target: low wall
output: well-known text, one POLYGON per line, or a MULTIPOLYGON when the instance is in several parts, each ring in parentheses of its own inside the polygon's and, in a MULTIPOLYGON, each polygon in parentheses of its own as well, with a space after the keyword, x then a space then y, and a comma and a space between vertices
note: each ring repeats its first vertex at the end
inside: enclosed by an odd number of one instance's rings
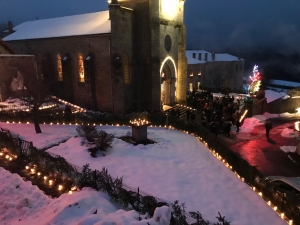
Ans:
POLYGON ((270 103, 268 103, 266 108, 266 112, 273 114, 278 114, 287 112, 291 113, 295 113, 297 108, 299 108, 300 106, 300 98, 288 98, 286 99, 279 99, 270 103))

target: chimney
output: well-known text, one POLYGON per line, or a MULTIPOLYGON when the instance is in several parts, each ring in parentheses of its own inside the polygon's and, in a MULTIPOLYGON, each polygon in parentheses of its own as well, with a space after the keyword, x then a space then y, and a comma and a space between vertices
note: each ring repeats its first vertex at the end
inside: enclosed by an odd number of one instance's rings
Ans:
POLYGON ((11 21, 8 21, 8 30, 10 34, 14 32, 13 27, 13 25, 11 21))
POLYGON ((208 53, 205 53, 205 61, 207 61, 208 53))
POLYGON ((198 53, 198 60, 202 60, 202 54, 200 53, 198 53))
POLYGON ((215 53, 214 52, 210 53, 212 54, 212 59, 214 62, 215 58, 215 53))

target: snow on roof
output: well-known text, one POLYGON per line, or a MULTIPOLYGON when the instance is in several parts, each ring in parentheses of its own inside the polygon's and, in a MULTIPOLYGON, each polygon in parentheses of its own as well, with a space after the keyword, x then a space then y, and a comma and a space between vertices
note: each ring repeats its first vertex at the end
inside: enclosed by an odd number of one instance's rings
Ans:
POLYGON ((268 84, 278 85, 282 86, 293 87, 300 87, 300 83, 288 81, 282 80, 274 80, 272 79, 268 81, 268 84))
POLYGON ((278 92, 271 90, 266 90, 265 92, 265 96, 267 99, 267 103, 273 102, 274 101, 285 97, 288 96, 285 92, 278 92))
POLYGON ((76 15, 55 18, 40 20, 30 21, 26 22, 14 27, 15 32, 9 35, 2 40, 6 41, 23 40, 30 39, 51 38, 56 37, 77 36, 81 35, 102 34, 111 32, 111 24, 109 18, 109 10, 105 11, 91 13, 76 15))
POLYGON ((215 60, 212 60, 212 55, 213 53, 203 50, 186 50, 186 56, 188 60, 188 64, 202 64, 208 62, 219 61, 242 61, 243 59, 237 57, 226 53, 215 53, 215 60), (201 60, 199 60, 199 54, 201 54, 201 60), (207 61, 205 59, 205 54, 207 54, 207 61), (195 55, 195 58, 192 56, 195 55))

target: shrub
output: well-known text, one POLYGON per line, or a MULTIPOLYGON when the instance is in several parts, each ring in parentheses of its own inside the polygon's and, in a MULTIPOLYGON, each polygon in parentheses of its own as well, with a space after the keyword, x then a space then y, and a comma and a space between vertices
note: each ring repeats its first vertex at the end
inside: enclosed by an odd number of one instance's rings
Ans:
POLYGON ((97 149, 103 151, 107 151, 108 148, 110 148, 114 138, 114 135, 110 134, 109 134, 106 132, 102 130, 101 130, 97 132, 97 138, 95 138, 95 144, 97 149))
POLYGON ((76 129, 76 130, 79 135, 79 136, 84 137, 85 137, 88 142, 94 142, 94 140, 97 136, 97 131, 95 127, 91 125, 84 124, 79 126, 76 129))

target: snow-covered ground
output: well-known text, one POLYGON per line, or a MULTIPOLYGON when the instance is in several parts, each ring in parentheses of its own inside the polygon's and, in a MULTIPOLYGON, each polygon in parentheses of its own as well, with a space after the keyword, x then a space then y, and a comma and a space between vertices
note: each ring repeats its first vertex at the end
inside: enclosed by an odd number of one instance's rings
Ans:
POLYGON ((117 207, 106 194, 92 190, 91 188, 85 188, 81 191, 75 192, 71 195, 64 194, 56 199, 52 199, 46 196, 35 186, 31 185, 31 182, 24 182, 17 174, 12 174, 0 167, 0 215, 1 225, 36 225, 57 224, 72 225, 76 224, 81 225, 95 224, 100 225, 118 224, 127 225, 147 225, 147 223, 154 225, 166 225, 163 219, 167 220, 170 219, 170 209, 165 206, 157 209, 152 219, 147 219, 142 216, 143 220, 137 221, 139 214, 135 211, 125 211, 117 207))
MULTIPOLYGON (((81 144, 82 138, 76 137, 76 125, 41 125, 43 134, 35 134, 33 124, 14 124, 0 123, 0 127, 7 128, 24 139, 33 142, 34 146, 41 148, 49 147, 56 143, 67 140, 59 145, 49 148, 47 152, 60 155, 77 166, 81 166, 87 163, 94 169, 100 169, 105 166, 113 177, 123 176, 124 182, 130 186, 135 187, 155 196, 165 199, 170 202, 177 200, 185 203, 188 211, 199 211, 205 219, 216 222, 216 216, 218 212, 225 216, 234 225, 271 224, 281 225, 286 223, 254 192, 216 158, 212 155, 206 147, 193 136, 179 131, 154 127, 148 128, 148 138, 154 140, 156 144, 134 146, 116 137, 111 148, 104 157, 92 158, 87 151, 87 147, 81 144)), ((262 124, 266 118, 279 116, 266 114, 258 117, 248 118, 243 125, 240 132, 249 132, 254 126, 262 124)), ((131 134, 131 128, 127 127, 107 126, 97 127, 119 137, 131 134)), ((85 211, 78 220, 84 220, 94 209, 101 210, 101 205, 90 203, 90 209, 85 211)), ((54 211, 53 207, 45 208, 39 213, 52 214, 47 209, 54 211)), ((26 219, 35 223, 33 214, 26 219)), ((63 196, 54 201, 73 197, 63 196)), ((65 224, 70 224, 71 218, 67 218, 65 224)), ((64 206, 57 206, 57 212, 64 206)), ((80 224, 94 224, 92 222, 80 224)), ((124 222, 119 224, 133 224, 124 222)), ((284 135, 289 135, 287 130, 284 135)), ((285 116, 294 116, 289 114, 285 116)))

